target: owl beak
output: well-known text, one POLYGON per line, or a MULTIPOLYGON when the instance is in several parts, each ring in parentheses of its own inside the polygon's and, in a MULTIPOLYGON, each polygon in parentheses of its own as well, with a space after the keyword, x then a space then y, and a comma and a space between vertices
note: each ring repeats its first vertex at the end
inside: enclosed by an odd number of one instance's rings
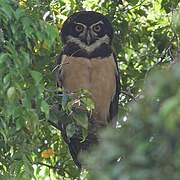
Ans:
POLYGON ((92 31, 88 29, 80 36, 82 42, 83 41, 87 46, 88 44, 88 46, 94 42, 94 40, 93 36, 91 32, 92 31))
POLYGON ((91 36, 89 29, 88 31, 87 29, 86 40, 87 45, 90 45, 92 39, 91 36))

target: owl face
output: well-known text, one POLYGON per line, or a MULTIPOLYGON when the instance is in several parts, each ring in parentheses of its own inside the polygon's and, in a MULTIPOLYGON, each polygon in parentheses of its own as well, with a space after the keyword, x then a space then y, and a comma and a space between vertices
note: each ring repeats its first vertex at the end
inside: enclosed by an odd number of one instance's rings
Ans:
POLYGON ((75 13, 71 16, 65 21, 61 30, 61 34, 62 42, 65 44, 70 43, 74 43, 87 50, 91 50, 101 45, 102 44, 108 44, 110 45, 112 40, 113 34, 113 30, 112 26, 106 17, 99 13, 92 11, 83 11, 75 13))

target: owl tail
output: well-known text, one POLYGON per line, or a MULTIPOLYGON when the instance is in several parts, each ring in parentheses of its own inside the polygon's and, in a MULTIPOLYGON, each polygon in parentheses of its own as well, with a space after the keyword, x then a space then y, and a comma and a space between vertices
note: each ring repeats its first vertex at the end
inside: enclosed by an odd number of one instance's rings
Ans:
POLYGON ((75 137, 71 137, 73 138, 70 138, 68 145, 69 150, 73 160, 76 165, 80 170, 81 168, 81 163, 79 159, 78 158, 79 154, 81 151, 81 144, 79 139, 75 137))
POLYGON ((87 152, 93 146, 98 143, 98 139, 96 135, 90 131, 89 130, 88 135, 85 140, 85 141, 82 142, 82 137, 77 136, 76 134, 74 135, 70 138, 67 137, 66 131, 66 127, 63 123, 59 123, 59 129, 61 130, 61 134, 63 138, 63 139, 68 146, 70 153, 74 162, 79 169, 81 169, 82 166, 80 161, 79 158, 79 154, 83 152, 87 152))
POLYGON ((74 162, 79 169, 81 169, 82 165, 79 159, 79 154, 85 152, 86 152, 96 144, 97 144, 98 140, 97 142, 97 137, 93 134, 91 134, 89 133, 85 140, 85 141, 82 142, 82 139, 78 138, 79 137, 74 137, 70 138, 68 145, 69 149, 70 152, 74 162))

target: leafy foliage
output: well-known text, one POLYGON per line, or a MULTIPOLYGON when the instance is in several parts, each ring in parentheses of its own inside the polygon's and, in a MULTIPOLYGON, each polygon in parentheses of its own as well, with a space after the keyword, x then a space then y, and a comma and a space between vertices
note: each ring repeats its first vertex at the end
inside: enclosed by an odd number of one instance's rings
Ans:
POLYGON ((180 178, 180 162, 179 164, 180 153, 179 138, 180 134, 179 130, 180 126, 180 114, 179 110, 180 106, 180 63, 178 63, 172 66, 167 66, 163 69, 153 70, 147 79, 142 99, 130 104, 131 111, 128 115, 125 121, 121 120, 121 127, 115 130, 110 129, 105 131, 101 136, 103 140, 99 148, 92 152, 88 159, 88 164, 92 170, 91 179, 95 178, 100 179, 130 179, 128 180, 151 179, 159 180, 166 179, 171 179, 175 180, 180 178))
MULTIPOLYGON (((59 136, 59 132, 52 128, 48 123, 50 107, 50 95, 46 88, 55 87, 52 71, 52 63, 54 63, 54 59, 57 39, 59 39, 57 28, 44 21, 41 17, 39 12, 31 8, 34 6, 33 2, 27 6, 21 1, 19 4, 15 1, 6 1, 0 0, 0 20, 1 34, 0 75, 0 118, 1 130, 0 134, 1 154, 0 158, 1 174, 4 179, 10 179, 14 177, 18 179, 31 179, 34 175, 32 165, 43 161, 43 154, 41 157, 41 152, 53 148, 58 157, 55 157, 53 153, 46 161, 53 167, 59 162, 66 150, 62 146, 59 136)), ((61 175, 65 171, 60 168, 66 165, 61 162, 61 167, 56 167, 61 175)), ((64 155, 63 162, 68 158, 64 155)), ((36 169, 41 170, 38 165, 36 169)), ((46 169, 46 174, 49 174, 46 169)))
MULTIPOLYGON (((114 26, 115 34, 113 45, 117 55, 121 76, 122 91, 120 104, 119 119, 124 119, 128 116, 128 121, 121 123, 123 128, 117 129, 117 136, 105 132, 107 139, 104 144, 107 155, 104 165, 98 173, 94 171, 98 178, 119 177, 120 168, 125 169, 127 173, 123 172, 122 178, 133 177, 144 177, 144 172, 150 173, 152 169, 152 178, 158 173, 158 165, 146 171, 142 165, 151 165, 151 161, 158 163, 162 162, 165 171, 175 172, 161 159, 150 159, 154 152, 158 158, 156 150, 160 152, 164 146, 163 156, 169 151, 170 144, 178 135, 178 116, 179 94, 177 81, 179 72, 175 67, 162 75, 153 75, 149 82, 146 78, 154 66, 168 64, 174 62, 178 53, 179 21, 178 0, 119 0, 110 1, 106 0, 88 0, 84 1, 76 0, 14 0, 10 1, 0 0, 0 179, 44 179, 48 177, 56 179, 63 177, 69 179, 86 178, 86 172, 80 173, 74 165, 65 145, 61 138, 59 131, 55 128, 59 120, 66 121, 72 111, 72 105, 76 98, 67 95, 62 96, 58 94, 53 71, 55 63, 55 57, 62 47, 58 31, 61 27, 64 20, 73 13, 84 8, 100 12, 107 16, 114 26), (147 81, 147 88, 144 99, 131 108, 128 103, 141 98, 142 87, 147 81), (115 157, 124 155, 128 155, 127 161, 123 161, 121 165, 112 162, 110 169, 108 163, 115 157), (161 83, 152 91, 152 83, 161 83), (161 94, 162 103, 154 101, 161 94), (135 139, 130 138, 141 130, 135 139), (129 132, 130 137, 126 137, 129 142, 123 140, 129 132), (144 153, 150 152, 147 159, 144 153), (61 104, 63 111, 58 110, 61 104), (140 165, 136 168, 132 163, 140 165), (112 154, 109 150, 112 144, 112 154), (135 171, 139 167, 143 167, 138 169, 139 174, 135 171), (118 143, 114 144, 117 137, 118 143), (137 142, 137 147, 134 143, 130 141, 137 142), (153 139, 150 144, 149 139, 153 139), (110 143, 111 136, 113 140, 110 143)), ((85 113, 80 110, 77 112, 73 111, 71 120, 84 128, 84 137, 86 136, 87 118, 85 113)), ((87 111, 92 111, 93 105, 87 92, 80 92, 78 100, 87 111)), ((176 157, 169 152, 168 161, 174 163, 176 157)), ((73 133, 73 123, 70 123, 69 136, 73 133)), ((91 157, 93 162, 97 162, 98 167, 94 165, 98 170, 101 165, 91 157)), ((171 151, 178 155, 178 147, 171 151)), ((104 152, 98 155, 103 160, 104 152)), ((175 168, 179 168, 177 159, 175 168)), ((174 177, 179 174, 174 173, 174 177)), ((96 154, 94 157, 98 159, 96 154)))

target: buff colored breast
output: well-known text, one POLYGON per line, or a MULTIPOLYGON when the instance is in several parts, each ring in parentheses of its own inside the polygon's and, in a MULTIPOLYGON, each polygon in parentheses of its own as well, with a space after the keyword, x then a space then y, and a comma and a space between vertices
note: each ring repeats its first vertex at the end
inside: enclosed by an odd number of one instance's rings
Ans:
POLYGON ((111 55, 110 57, 104 58, 94 58, 90 60, 86 58, 76 57, 71 57, 63 56, 62 59, 62 72, 61 70, 62 85, 64 89, 71 92, 75 92, 77 90, 81 88, 87 89, 92 93, 92 97, 95 103, 95 109, 93 113, 93 118, 94 116, 95 121, 101 124, 107 124, 107 119, 109 115, 109 109, 111 101, 115 93, 116 85, 115 72, 116 74, 116 67, 113 56, 111 55))

